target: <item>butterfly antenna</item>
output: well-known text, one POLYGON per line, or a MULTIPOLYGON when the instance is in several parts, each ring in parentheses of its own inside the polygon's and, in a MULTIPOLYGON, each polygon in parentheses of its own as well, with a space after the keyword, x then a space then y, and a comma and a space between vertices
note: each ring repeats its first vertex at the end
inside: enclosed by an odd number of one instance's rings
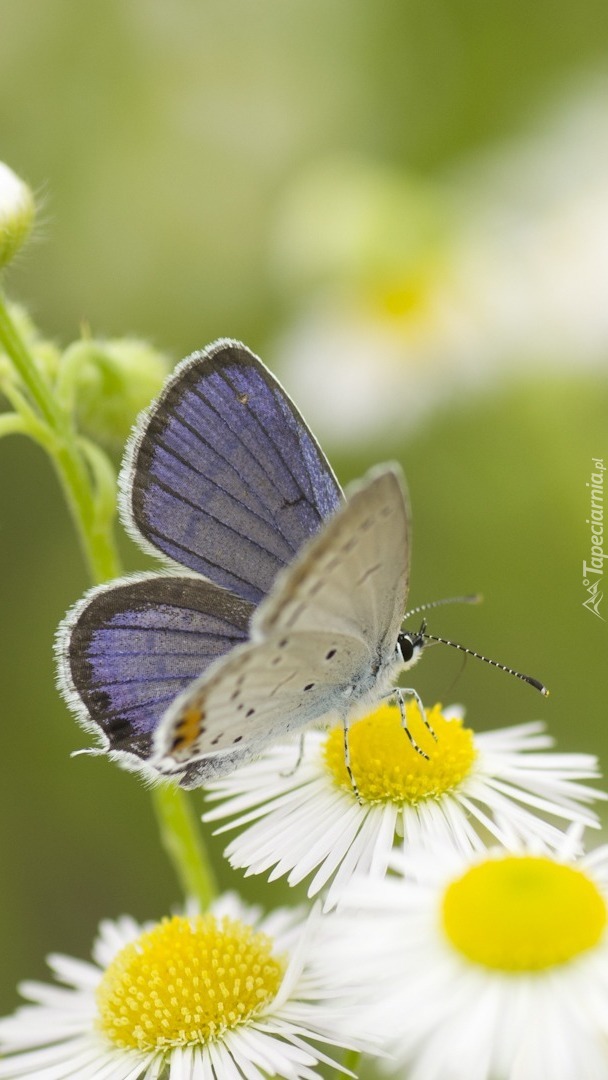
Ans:
POLYGON ((542 682, 530 676, 515 670, 508 666, 491 659, 460 644, 444 638, 429 634, 423 629, 422 634, 424 642, 441 643, 455 648, 467 655, 476 658, 517 678, 529 684, 539 691, 544 696, 549 696, 549 691, 542 682))
POLYGON ((481 594, 473 594, 469 595, 445 598, 426 603, 419 606, 406 612, 403 618, 404 621, 409 619, 412 616, 424 611, 446 605, 455 603, 476 604, 481 602, 483 598, 481 594))

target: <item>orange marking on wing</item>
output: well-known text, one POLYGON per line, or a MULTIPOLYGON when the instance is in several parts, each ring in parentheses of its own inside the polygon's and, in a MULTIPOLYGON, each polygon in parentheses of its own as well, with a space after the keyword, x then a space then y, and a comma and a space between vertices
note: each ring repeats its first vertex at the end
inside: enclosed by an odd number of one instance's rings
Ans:
POLYGON ((198 706, 192 705, 185 710, 177 726, 173 746, 174 750, 182 750, 192 745, 204 730, 203 721, 205 715, 198 706))

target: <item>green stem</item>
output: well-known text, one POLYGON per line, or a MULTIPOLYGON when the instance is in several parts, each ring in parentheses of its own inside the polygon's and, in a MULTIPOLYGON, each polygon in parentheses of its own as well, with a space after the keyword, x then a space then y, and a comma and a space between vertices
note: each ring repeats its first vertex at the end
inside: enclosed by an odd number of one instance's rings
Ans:
POLYGON ((14 413, 5 413, 0 416, 0 437, 13 434, 28 434, 29 430, 27 424, 22 417, 14 413))
POLYGON ((20 431, 25 434, 29 434, 31 438, 38 442, 48 453, 52 454, 55 440, 53 433, 30 404, 27 398, 20 389, 9 381, 0 381, 0 391, 13 406, 14 413, 3 413, 0 418, 4 423, 4 427, 10 427, 8 421, 12 416, 15 421, 21 421, 20 431))
POLYGON ((55 466, 80 537, 81 544, 85 552, 94 583, 100 583, 117 576, 120 572, 120 566, 112 532, 105 521, 99 521, 96 511, 94 494, 91 490, 89 479, 81 456, 71 442, 58 444, 54 458, 55 466))
POLYGON ((13 322, 3 297, 0 293, 0 340, 26 388, 48 426, 58 433, 66 426, 66 417, 50 392, 49 387, 37 368, 33 359, 13 322))
POLYGON ((184 792, 177 787, 164 784, 152 788, 152 795, 163 845, 174 866, 185 896, 194 898, 199 902, 201 912, 206 910, 217 894, 217 886, 205 846, 202 841, 196 818, 184 792))
MULTIPOLYGON (((0 418, 0 435, 19 432, 30 434, 45 448, 53 462, 81 542, 94 582, 101 583, 119 575, 120 567, 113 535, 115 511, 115 472, 101 448, 78 435, 68 410, 63 407, 51 386, 41 374, 12 320, 4 299, 0 293, 0 342, 18 374, 25 394, 16 389, 8 395, 18 413, 0 418)), ((217 892, 209 861, 198 830, 196 819, 184 793, 178 789, 160 785, 152 794, 162 842, 187 897, 195 896, 204 911, 217 892)))
POLYGON ((61 408, 55 399, 51 388, 38 370, 34 360, 14 325, 3 298, 0 294, 0 341, 47 428, 52 433, 54 445, 51 457, 73 518, 94 582, 101 582, 119 574, 119 563, 112 532, 105 521, 98 521, 95 493, 91 485, 91 478, 77 443, 77 438, 70 418, 61 408))

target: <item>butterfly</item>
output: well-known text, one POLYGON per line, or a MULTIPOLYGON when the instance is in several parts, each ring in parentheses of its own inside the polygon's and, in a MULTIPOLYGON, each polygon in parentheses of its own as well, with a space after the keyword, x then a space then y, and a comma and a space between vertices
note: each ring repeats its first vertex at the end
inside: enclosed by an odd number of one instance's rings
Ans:
MULTIPOLYGON (((172 776, 183 788, 195 787, 228 773, 259 754, 266 745, 326 718, 339 717, 344 724, 346 752, 348 720, 393 691, 397 672, 417 662, 429 635, 401 631, 408 596, 411 535, 409 503, 403 474, 397 463, 376 467, 344 494, 321 448, 290 398, 259 358, 238 341, 223 338, 179 363, 155 402, 140 416, 127 447, 119 481, 121 517, 128 531, 144 550, 165 561, 164 572, 135 574, 92 589, 68 613, 57 633, 58 686, 82 725, 101 739, 103 750, 124 767, 155 777, 172 776)), ((397 690, 404 720, 402 691, 397 690)))

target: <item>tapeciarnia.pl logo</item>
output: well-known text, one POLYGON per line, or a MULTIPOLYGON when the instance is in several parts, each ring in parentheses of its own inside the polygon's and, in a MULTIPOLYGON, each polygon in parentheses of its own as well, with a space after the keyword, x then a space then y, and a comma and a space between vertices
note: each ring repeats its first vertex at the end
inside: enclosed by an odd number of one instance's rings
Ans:
POLYGON ((608 557, 608 553, 604 553, 604 528, 603 524, 604 514, 603 508, 604 498, 604 473, 606 469, 603 458, 591 458, 593 470, 586 486, 590 491, 590 517, 585 520, 590 527, 590 553, 589 561, 583 559, 583 585, 588 595, 582 606, 586 608, 603 621, 599 608, 603 597, 604 560, 608 557))

